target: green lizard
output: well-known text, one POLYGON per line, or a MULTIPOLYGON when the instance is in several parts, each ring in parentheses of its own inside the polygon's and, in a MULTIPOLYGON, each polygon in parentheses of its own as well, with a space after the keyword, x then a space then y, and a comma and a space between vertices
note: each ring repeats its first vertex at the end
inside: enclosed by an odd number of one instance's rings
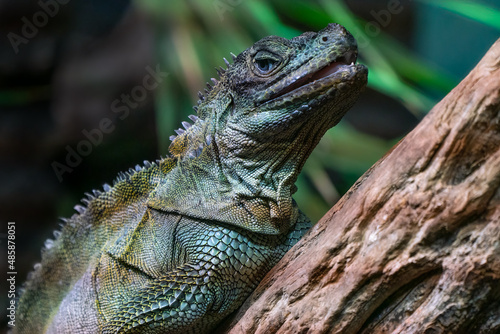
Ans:
POLYGON ((103 191, 96 191, 83 200, 86 206, 76 206, 77 214, 73 215, 46 245, 41 262, 29 276, 19 301, 15 333, 206 333, 242 303, 263 277, 284 254, 310 228, 310 222, 298 209, 291 196, 296 190, 294 183, 307 158, 325 132, 337 123, 356 100, 367 83, 367 68, 356 64, 357 50, 354 38, 340 25, 330 24, 318 33, 308 32, 289 40, 275 36, 266 37, 238 55, 226 70, 220 69, 220 78, 205 95, 201 94, 196 116, 190 116, 193 123, 184 122, 176 137, 171 137, 170 156, 119 175, 113 186, 105 185, 103 191))

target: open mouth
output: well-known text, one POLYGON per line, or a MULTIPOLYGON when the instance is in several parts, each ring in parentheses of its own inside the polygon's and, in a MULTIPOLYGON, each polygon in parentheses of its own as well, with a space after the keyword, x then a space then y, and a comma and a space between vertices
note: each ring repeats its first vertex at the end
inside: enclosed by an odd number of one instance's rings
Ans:
POLYGON ((304 86, 311 84, 319 80, 327 77, 332 76, 336 73, 347 66, 352 66, 356 63, 357 56, 356 52, 351 51, 336 59, 332 62, 327 64, 322 68, 315 72, 309 73, 305 75, 298 78, 290 84, 270 96, 265 102, 273 100, 291 92, 304 88, 304 86))
POLYGON ((321 79, 334 73, 338 71, 342 65, 354 65, 357 56, 353 53, 349 53, 349 54, 340 58, 334 62, 330 63, 320 70, 316 72, 311 74, 309 77, 305 77, 304 83, 298 86, 299 87, 310 82, 321 79))

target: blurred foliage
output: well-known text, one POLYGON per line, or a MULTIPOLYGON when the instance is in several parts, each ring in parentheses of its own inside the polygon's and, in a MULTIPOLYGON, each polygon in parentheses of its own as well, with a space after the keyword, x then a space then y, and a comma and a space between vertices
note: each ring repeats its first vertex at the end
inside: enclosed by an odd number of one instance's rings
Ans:
POLYGON ((433 6, 451 11, 463 16, 492 27, 500 30, 500 11, 490 6, 485 5, 480 3, 469 1, 443 0, 438 1, 424 0, 418 0, 421 2, 433 6))
MULTIPOLYGON (((316 0, 307 2, 284 0, 267 1, 241 0, 185 1, 139 0, 135 3, 153 18, 156 35, 157 58, 162 68, 171 74, 157 98, 158 136, 161 154, 168 154, 169 137, 191 111, 191 106, 197 103, 196 91, 204 89, 202 83, 216 74, 214 68, 224 64, 222 58, 231 59, 229 52, 239 53, 259 39, 268 35, 277 35, 287 38, 295 37, 305 31, 317 31, 331 22, 337 22, 345 26, 357 38, 360 49, 360 61, 369 67, 369 87, 400 102, 413 114, 420 118, 442 97, 457 84, 457 80, 446 72, 422 60, 413 52, 382 30, 378 34, 367 36, 366 29, 368 22, 357 16, 341 0, 316 0)), ((327 133, 307 162, 297 184, 299 191, 294 197, 302 209, 314 220, 319 219, 357 179, 400 139, 384 140, 358 132, 345 122, 341 122, 334 130, 327 133)), ((498 11, 476 2, 464 1, 432 1, 422 0, 419 2, 453 11, 470 19, 498 28, 500 20, 498 11)))

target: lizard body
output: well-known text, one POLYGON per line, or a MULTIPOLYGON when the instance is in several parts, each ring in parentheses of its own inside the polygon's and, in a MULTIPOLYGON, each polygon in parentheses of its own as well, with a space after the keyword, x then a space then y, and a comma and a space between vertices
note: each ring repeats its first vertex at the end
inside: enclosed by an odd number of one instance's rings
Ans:
POLYGON ((332 23, 318 33, 308 32, 289 40, 274 35, 262 39, 236 57, 220 75, 206 95, 200 97, 196 116, 191 116, 192 124, 185 122, 170 146, 170 156, 119 175, 113 186, 104 185, 104 191, 95 191, 84 200, 85 206, 76 206, 77 213, 69 219, 42 252, 42 261, 29 276, 19 302, 18 321, 13 333, 202 333, 208 331, 240 305, 264 276, 284 254, 310 228, 310 221, 298 209, 292 198, 297 176, 310 153, 327 130, 336 124, 355 101, 366 84, 367 70, 363 65, 355 65, 357 49, 353 38, 342 26, 332 23))

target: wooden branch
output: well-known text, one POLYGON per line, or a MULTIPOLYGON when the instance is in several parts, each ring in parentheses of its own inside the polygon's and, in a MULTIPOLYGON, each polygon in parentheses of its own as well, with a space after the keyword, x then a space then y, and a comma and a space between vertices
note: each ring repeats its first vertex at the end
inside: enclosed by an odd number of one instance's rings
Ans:
POLYGON ((428 114, 417 127, 362 177, 352 188, 265 278, 239 311, 216 332, 245 333, 500 333, 500 40, 498 40, 473 71, 428 114))

